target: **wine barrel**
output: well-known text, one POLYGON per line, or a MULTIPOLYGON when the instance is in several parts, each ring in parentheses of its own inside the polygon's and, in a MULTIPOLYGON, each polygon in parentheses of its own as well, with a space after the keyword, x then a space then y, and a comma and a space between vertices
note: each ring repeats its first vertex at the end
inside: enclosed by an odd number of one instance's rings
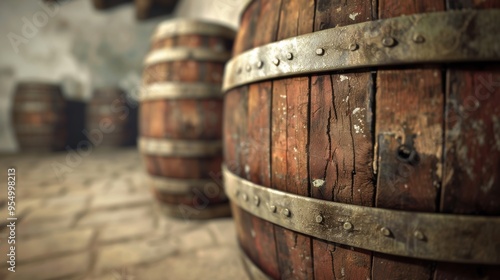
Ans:
POLYGON ((494 279, 500 278, 500 149, 498 144, 500 112, 497 105, 500 101, 500 48, 499 1, 423 1, 399 1, 391 0, 365 1, 253 0, 244 11, 233 51, 234 56, 226 65, 224 80, 224 185, 230 201, 245 262, 256 275, 255 279, 494 279))
POLYGON ((59 85, 40 82, 20 82, 17 86, 15 90, 12 115, 14 132, 21 151, 45 151, 60 150, 64 148, 67 139, 66 114, 66 103, 59 85))
POLYGON ((145 67, 143 77, 144 90, 141 94, 139 113, 139 148, 144 156, 146 169, 150 176, 150 184, 162 210, 166 215, 189 219, 203 219, 229 215, 230 211, 227 200, 220 183, 222 156, 221 138, 222 128, 222 98, 221 86, 224 64, 230 57, 230 52, 234 38, 234 31, 221 25, 195 20, 171 20, 160 24, 153 37, 152 48, 145 60, 145 67))
POLYGON ((87 106, 86 121, 87 135, 95 147, 117 147, 130 145, 134 143, 136 136, 136 124, 135 120, 137 116, 134 112, 134 108, 127 103, 127 97, 125 92, 119 88, 113 87, 100 88, 95 90, 92 98, 87 106))

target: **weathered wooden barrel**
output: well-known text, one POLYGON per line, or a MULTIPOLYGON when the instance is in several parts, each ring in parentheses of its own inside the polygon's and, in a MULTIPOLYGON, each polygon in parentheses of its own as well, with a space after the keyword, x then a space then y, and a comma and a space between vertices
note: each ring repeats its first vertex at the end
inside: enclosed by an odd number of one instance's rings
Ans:
POLYGON ((222 101, 221 82, 223 74, 224 64, 230 57, 230 52, 234 38, 234 31, 223 26, 208 22, 189 20, 173 20, 162 23, 154 33, 151 51, 146 57, 143 79, 144 89, 141 95, 139 118, 139 126, 140 136, 138 145, 144 156, 147 172, 151 175, 149 182, 161 207, 167 215, 190 219, 199 219, 230 215, 230 210, 223 189, 217 181, 221 174, 222 154, 221 134, 222 130, 222 101))
POLYGON ((121 89, 114 86, 96 89, 87 107, 86 122, 87 136, 96 147, 117 147, 130 145, 134 143, 137 135, 135 126, 137 125, 135 120, 137 116, 134 113, 134 108, 128 104, 126 93, 121 89))
POLYGON ((12 116, 14 132, 21 151, 43 151, 60 150, 64 148, 67 139, 66 114, 66 103, 59 85, 40 82, 22 82, 17 85, 14 96, 12 116))
POLYGON ((500 46, 500 1, 397 1, 393 0, 361 1, 254 0, 244 11, 233 51, 234 56, 225 69, 223 88, 225 92, 224 119, 224 186, 231 203, 244 258, 250 269, 259 275, 254 278, 296 279, 500 279, 500 111, 497 105, 500 101, 500 46))

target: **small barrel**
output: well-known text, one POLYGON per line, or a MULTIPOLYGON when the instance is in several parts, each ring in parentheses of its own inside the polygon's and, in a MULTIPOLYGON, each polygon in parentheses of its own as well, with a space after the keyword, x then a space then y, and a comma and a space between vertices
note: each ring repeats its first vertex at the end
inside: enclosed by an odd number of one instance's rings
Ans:
POLYGON ((220 180, 222 157, 221 135, 222 131, 222 94, 220 89, 225 61, 229 59, 235 32, 227 27, 207 22, 188 20, 175 20, 161 23, 153 37, 151 50, 145 60, 145 66, 139 113, 139 148, 144 157, 146 169, 150 176, 150 184, 161 208, 167 215, 188 219, 203 219, 230 215, 230 211, 220 180))
POLYGON ((62 150, 66 144, 67 136, 66 103, 59 85, 39 82, 20 82, 15 91, 12 115, 15 134, 21 151, 43 151, 62 150))
POLYGON ((127 101, 126 93, 121 89, 113 87, 96 89, 87 107, 86 114, 86 126, 87 132, 85 133, 95 147, 117 147, 130 145, 134 143, 136 136, 136 121, 135 123, 136 116, 134 109, 127 101))

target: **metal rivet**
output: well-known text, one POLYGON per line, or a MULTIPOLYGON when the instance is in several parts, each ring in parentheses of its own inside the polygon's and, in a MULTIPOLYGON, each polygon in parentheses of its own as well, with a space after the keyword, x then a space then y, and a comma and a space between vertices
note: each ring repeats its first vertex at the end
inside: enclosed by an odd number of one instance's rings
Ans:
POLYGON ((316 216, 315 219, 316 223, 320 223, 319 224, 323 222, 323 216, 320 214, 316 216))
POLYGON ((247 72, 250 72, 252 68, 251 65, 247 65, 246 68, 247 72))
POLYGON ((270 207, 270 211, 273 213, 275 213, 277 209, 278 208, 274 205, 271 205, 270 207))
POLYGON ((422 43, 426 40, 425 39, 422 35, 418 34, 414 34, 413 38, 411 39, 416 43, 422 43))
POLYGON ((264 64, 263 61, 259 61, 257 64, 257 68, 261 69, 262 68, 264 64))
POLYGON ((287 217, 291 216, 289 215, 291 214, 289 209, 285 208, 284 210, 283 208, 282 214, 287 217))
POLYGON ((414 237, 419 240, 424 240, 425 238, 424 234, 421 231, 417 230, 414 233, 414 237))
POLYGON ((324 55, 325 54, 325 50, 323 48, 320 48, 316 49, 316 54, 319 55, 324 55))
POLYGON ((396 41, 395 42, 394 38, 390 37, 385 37, 384 39, 383 37, 382 44, 386 47, 391 47, 395 45, 396 41))
POLYGON ((280 64, 280 60, 278 58, 274 58, 272 62, 273 62, 274 65, 278 66, 280 64))
POLYGON ((260 202, 260 200, 258 196, 254 196, 254 204, 257 206, 259 206, 260 202))
POLYGON ((292 60, 293 59, 293 55, 290 51, 289 53, 287 53, 286 57, 288 60, 292 60))
POLYGON ((247 194, 243 194, 242 197, 244 201, 248 201, 248 195, 247 194))
POLYGON ((388 237, 391 236, 391 232, 388 228, 384 227, 382 227, 381 230, 380 230, 383 235, 388 237))
POLYGON ((346 230, 350 230, 354 227, 353 226, 350 222, 346 222, 343 224, 343 228, 346 230))
POLYGON ((358 49, 358 44, 354 43, 353 43, 349 45, 349 50, 354 51, 358 49))

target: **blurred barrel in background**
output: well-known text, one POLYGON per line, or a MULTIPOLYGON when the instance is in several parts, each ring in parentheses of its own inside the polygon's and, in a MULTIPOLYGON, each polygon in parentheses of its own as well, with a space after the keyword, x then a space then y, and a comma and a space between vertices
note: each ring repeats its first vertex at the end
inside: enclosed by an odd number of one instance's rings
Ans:
POLYGON ((67 138, 66 121, 66 103, 59 85, 40 82, 22 82, 17 85, 14 98, 13 111, 13 121, 15 134, 21 151, 41 151, 60 150, 64 148, 67 138))
POLYGON ((136 126, 137 126, 135 110, 127 102, 126 92, 116 87, 109 87, 105 88, 96 89, 87 107, 86 121, 87 135, 95 147, 116 147, 130 145, 135 143, 137 132, 136 126), (95 135, 99 133, 99 137, 95 135), (102 133, 102 140, 100 136, 102 133))
POLYGON ((227 199, 218 180, 222 161, 221 135, 222 131, 222 95, 220 87, 225 63, 229 58, 234 36, 234 30, 213 23, 187 20, 174 20, 165 22, 158 27, 153 39, 151 51, 146 57, 143 79, 144 88, 141 95, 140 114, 140 132, 139 147, 144 156, 147 172, 151 175, 150 183, 162 209, 168 215, 184 218, 209 218, 229 215, 227 199))

